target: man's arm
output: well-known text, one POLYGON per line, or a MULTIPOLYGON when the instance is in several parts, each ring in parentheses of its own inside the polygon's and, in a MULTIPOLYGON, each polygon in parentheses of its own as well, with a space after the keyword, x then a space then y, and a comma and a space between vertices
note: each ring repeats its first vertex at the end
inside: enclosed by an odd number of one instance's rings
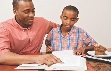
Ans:
POLYGON ((60 27, 60 25, 53 22, 49 22, 49 27, 48 25, 46 34, 48 34, 53 28, 57 28, 59 25, 60 27))
POLYGON ((0 56, 0 63, 2 64, 15 65, 21 64, 24 63, 34 63, 36 61, 32 60, 35 58, 33 56, 27 55, 22 55, 16 54, 12 52, 8 52, 4 53, 4 54, 0 56))
POLYGON ((41 64, 45 64, 49 66, 55 63, 60 62, 61 62, 61 60, 57 58, 53 55, 52 54, 40 55, 22 55, 16 54, 12 52, 8 52, 4 53, 4 54, 0 56, 0 64, 14 65, 17 65, 25 63, 34 63, 41 64))

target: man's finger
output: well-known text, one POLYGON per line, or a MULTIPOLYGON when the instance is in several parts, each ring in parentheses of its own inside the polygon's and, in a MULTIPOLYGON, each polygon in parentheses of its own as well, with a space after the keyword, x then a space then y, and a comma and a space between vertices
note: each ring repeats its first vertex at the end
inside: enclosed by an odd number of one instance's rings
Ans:
POLYGON ((55 61, 56 59, 56 62, 60 62, 59 63, 63 61, 59 60, 61 59, 56 57, 57 56, 51 55, 52 56, 55 61))

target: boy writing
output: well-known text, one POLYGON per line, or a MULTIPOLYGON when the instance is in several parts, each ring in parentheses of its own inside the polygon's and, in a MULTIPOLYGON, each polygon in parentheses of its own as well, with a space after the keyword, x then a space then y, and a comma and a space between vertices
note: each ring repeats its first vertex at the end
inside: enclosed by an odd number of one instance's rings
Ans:
POLYGON ((46 52, 58 51, 63 50, 74 50, 74 53, 77 55, 79 55, 86 52, 86 51, 93 50, 94 50, 94 47, 97 46, 97 42, 86 32, 82 29, 73 25, 79 20, 78 16, 79 12, 77 8, 74 6, 69 5, 69 6, 64 7, 64 8, 60 17, 60 18, 62 22, 61 26, 56 28, 52 29, 48 35, 45 41, 46 47, 47 45, 46 52))

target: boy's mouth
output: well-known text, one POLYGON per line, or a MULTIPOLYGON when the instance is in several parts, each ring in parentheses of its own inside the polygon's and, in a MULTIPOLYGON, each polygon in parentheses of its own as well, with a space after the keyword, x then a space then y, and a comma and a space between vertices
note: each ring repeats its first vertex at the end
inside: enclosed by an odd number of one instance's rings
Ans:
POLYGON ((70 28, 70 26, 69 25, 65 25, 65 27, 70 28))

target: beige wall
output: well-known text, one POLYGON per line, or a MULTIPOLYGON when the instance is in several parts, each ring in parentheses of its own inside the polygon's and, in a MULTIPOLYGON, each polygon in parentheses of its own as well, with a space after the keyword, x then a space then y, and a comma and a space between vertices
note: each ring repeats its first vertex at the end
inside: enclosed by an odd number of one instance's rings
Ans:
MULTIPOLYGON (((57 23, 61 24, 61 22, 59 18, 59 17, 64 6, 68 5, 72 5, 76 6, 79 10, 80 11, 79 18, 80 18, 77 24, 75 25, 82 28, 88 32, 98 43, 102 45, 107 47, 111 47, 111 0, 33 0, 35 5, 36 11, 36 16, 41 16, 47 19, 48 20, 50 20, 57 23)), ((12 0, 0 0, 0 22, 1 22, 7 19, 12 18, 13 18, 14 14, 13 16, 12 7, 12 3, 11 5, 12 0)), ((44 43, 41 51, 45 51, 45 46, 44 43)))

